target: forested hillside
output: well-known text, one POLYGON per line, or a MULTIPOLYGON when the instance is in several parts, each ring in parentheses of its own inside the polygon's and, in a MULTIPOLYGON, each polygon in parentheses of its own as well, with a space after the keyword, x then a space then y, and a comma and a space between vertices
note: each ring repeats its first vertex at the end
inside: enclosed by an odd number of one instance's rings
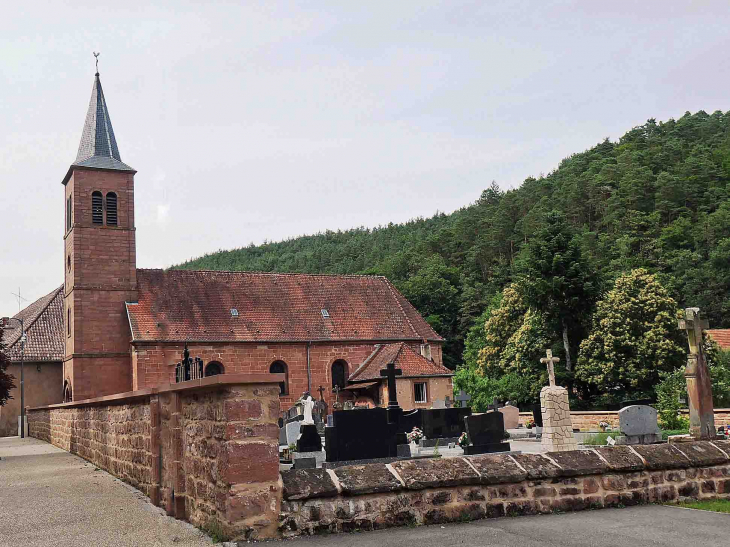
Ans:
MULTIPOLYGON (((516 279, 532 238, 546 229, 550 211, 558 210, 573 242, 594 274, 595 298, 607 291, 618 276, 640 267, 652 272, 679 306, 700 306, 713 327, 730 327, 730 112, 700 113, 661 123, 652 120, 627 132, 618 142, 606 141, 563 160, 554 172, 539 178, 527 178, 519 188, 505 192, 485 174, 485 189, 477 201, 451 214, 374 228, 331 232, 211 254, 176 266, 187 269, 247 270, 294 272, 382 274, 390 278, 448 342, 445 354, 446 364, 454 369, 462 360, 464 341, 469 330, 503 288, 516 279)), ((577 349, 580 339, 569 341, 577 349)))

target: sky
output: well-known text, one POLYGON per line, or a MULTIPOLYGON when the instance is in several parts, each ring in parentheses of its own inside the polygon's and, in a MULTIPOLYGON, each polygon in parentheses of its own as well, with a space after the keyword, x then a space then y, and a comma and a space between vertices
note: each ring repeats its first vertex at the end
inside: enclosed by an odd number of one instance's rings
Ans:
POLYGON ((19 311, 14 294, 20 288, 27 304, 63 283, 63 177, 76 156, 95 74, 92 51, 100 52, 99 71, 122 160, 136 169, 135 195, 138 268, 167 267, 206 253, 324 231, 385 224, 452 211, 474 201, 493 179, 504 189, 518 187, 525 178, 549 173, 565 158, 608 138, 613 140, 650 118, 665 120, 698 111, 730 110, 730 13, 726 1, 509 2, 419 1, 241 2, 35 2, 31 0, 4 5, 0 31, 0 316, 19 311))

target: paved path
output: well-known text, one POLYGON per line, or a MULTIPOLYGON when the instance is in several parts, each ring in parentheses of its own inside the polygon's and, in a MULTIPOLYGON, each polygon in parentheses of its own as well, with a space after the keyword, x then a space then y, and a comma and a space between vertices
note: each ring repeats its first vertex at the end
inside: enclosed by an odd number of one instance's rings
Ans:
POLYGON ((41 441, 16 437, 0 438, 0 547, 39 546, 46 547, 83 546, 211 546, 211 540, 190 524, 167 517, 162 510, 151 505, 144 495, 86 461, 41 441))
POLYGON ((504 547, 726 547, 730 544, 730 515, 654 505, 621 509, 610 509, 554 515, 492 519, 463 524, 389 529, 375 532, 308 537, 294 540, 294 547, 400 547, 414 545, 421 547, 497 546, 504 547))

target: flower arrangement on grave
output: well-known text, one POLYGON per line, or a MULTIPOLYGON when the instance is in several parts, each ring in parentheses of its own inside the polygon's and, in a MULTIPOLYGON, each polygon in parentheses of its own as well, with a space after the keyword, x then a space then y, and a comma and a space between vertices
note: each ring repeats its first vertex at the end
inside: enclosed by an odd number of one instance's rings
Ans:
POLYGON ((468 446, 469 442, 468 437, 466 432, 463 432, 458 439, 457 444, 463 449, 467 446, 468 446))
POLYGON ((605 421, 601 421, 600 423, 599 421, 599 426, 603 432, 610 428, 610 424, 609 423, 605 421))
POLYGON ((424 437, 423 432, 418 427, 414 426, 411 432, 407 433, 407 438, 410 443, 414 443, 418 444, 424 437))
POLYGON ((526 426, 528 429, 532 429, 532 428, 536 427, 536 424, 534 420, 529 420, 526 425, 526 426))

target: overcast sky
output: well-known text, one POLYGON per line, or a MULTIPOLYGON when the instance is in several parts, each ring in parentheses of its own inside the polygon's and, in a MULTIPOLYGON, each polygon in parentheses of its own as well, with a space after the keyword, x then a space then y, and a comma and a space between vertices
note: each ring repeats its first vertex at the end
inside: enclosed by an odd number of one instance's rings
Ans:
POLYGON ((553 2, 367 1, 311 2, 112 2, 39 2, 4 3, 0 25, 0 315, 18 312, 13 295, 19 286, 30 302, 63 283, 63 191, 60 181, 75 158, 91 91, 94 71, 92 51, 101 51, 100 74, 122 160, 139 171, 135 179, 138 267, 166 267, 201 254, 326 230, 383 224, 452 211, 475 200, 494 178, 503 189, 518 186, 524 178, 553 170, 564 157, 586 149, 607 137, 614 139, 652 117, 662 121, 689 111, 730 110, 730 13, 727 1, 553 2))

